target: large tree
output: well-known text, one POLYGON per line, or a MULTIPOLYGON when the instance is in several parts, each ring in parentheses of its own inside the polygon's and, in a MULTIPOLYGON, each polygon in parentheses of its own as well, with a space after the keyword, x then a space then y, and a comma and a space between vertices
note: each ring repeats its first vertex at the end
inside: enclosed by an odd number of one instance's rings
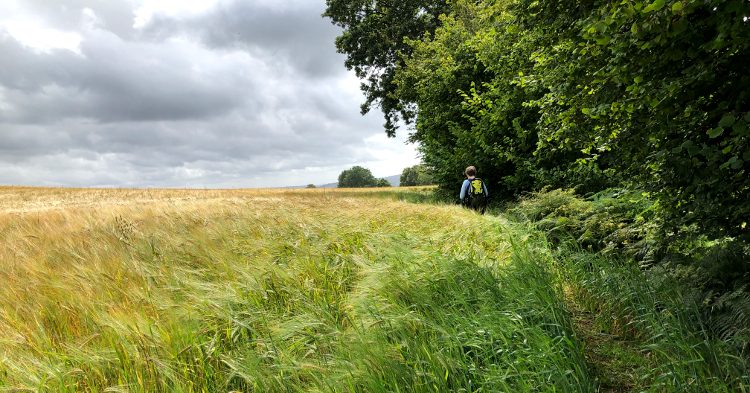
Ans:
POLYGON ((365 102, 361 105, 362 114, 368 113, 374 105, 380 107, 385 116, 385 129, 388 137, 394 137, 400 118, 410 122, 412 116, 399 98, 393 94, 395 90, 394 79, 395 71, 411 53, 412 47, 404 42, 404 38, 416 39, 434 31, 441 24, 439 16, 450 11, 451 7, 446 0, 326 0, 327 8, 323 15, 331 19, 332 23, 343 28, 343 34, 336 39, 336 46, 339 53, 347 54, 346 67, 350 70, 354 70, 358 78, 362 80, 361 88, 365 95, 365 102))
POLYGON ((378 183, 377 179, 372 174, 370 170, 359 166, 355 166, 350 169, 342 171, 338 179, 338 188, 357 188, 376 187, 378 183))
POLYGON ((416 131, 411 136, 411 141, 418 143, 424 162, 433 168, 436 181, 443 189, 454 190, 461 184, 466 166, 474 165, 497 198, 511 199, 524 192, 548 186, 570 188, 578 187, 582 192, 597 191, 612 184, 596 163, 580 164, 576 161, 586 156, 578 150, 570 148, 539 147, 537 124, 540 115, 538 109, 525 104, 545 96, 545 87, 523 76, 531 72, 535 65, 532 55, 536 49, 555 43, 555 37, 533 31, 514 29, 514 16, 507 12, 507 1, 477 3, 470 0, 456 0, 453 14, 443 17, 443 24, 435 33, 418 40, 408 41, 413 48, 412 56, 397 71, 396 80, 400 99, 417 105, 416 131))

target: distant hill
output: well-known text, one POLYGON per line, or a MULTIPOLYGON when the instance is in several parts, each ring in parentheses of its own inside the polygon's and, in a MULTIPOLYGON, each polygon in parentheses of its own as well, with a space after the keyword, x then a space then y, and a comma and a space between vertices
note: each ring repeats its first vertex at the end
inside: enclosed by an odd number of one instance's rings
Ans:
MULTIPOLYGON (((389 176, 384 178, 394 187, 398 187, 400 183, 400 175, 389 176)), ((320 185, 316 185, 317 188, 338 188, 338 182, 331 183, 320 185)), ((290 186, 284 188, 295 189, 306 188, 306 186, 290 186)))
POLYGON ((384 178, 389 181, 393 187, 399 187, 400 183, 400 175, 395 175, 391 176, 384 178))

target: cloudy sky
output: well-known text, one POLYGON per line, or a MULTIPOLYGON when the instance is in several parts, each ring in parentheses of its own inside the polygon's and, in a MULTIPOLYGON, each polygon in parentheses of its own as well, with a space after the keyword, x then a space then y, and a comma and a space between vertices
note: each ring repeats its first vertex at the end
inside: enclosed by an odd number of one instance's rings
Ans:
POLYGON ((364 117, 358 113, 362 97, 357 79, 343 67, 344 56, 336 53, 333 40, 341 31, 321 16, 326 2, 322 0, 0 0, 0 185, 140 187, 269 187, 334 182, 341 171, 357 164, 370 168, 378 178, 401 173, 402 169, 418 162, 413 146, 404 144, 405 131, 396 139, 387 139, 382 129, 383 118, 378 111, 364 117))

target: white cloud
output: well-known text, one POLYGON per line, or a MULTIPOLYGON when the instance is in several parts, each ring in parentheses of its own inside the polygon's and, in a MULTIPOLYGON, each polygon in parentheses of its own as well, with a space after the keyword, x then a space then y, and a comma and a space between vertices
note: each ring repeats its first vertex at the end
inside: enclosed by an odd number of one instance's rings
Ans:
POLYGON ((49 52, 53 49, 62 48, 77 52, 82 38, 79 34, 46 28, 29 21, 19 21, 5 20, 0 23, 0 30, 4 30, 15 39, 27 46, 41 52, 49 52))
POLYGON ((82 11, 82 30, 90 32, 94 30, 99 29, 105 28, 105 24, 104 20, 97 15, 91 8, 85 7, 82 11))
POLYGON ((366 139, 365 142, 365 148, 368 152, 375 160, 361 163, 360 165, 370 168, 373 173, 376 177, 385 177, 401 173, 405 167, 416 165, 420 163, 417 152, 412 144, 405 144, 406 136, 402 133, 396 138, 389 138, 384 134, 379 134, 366 139))

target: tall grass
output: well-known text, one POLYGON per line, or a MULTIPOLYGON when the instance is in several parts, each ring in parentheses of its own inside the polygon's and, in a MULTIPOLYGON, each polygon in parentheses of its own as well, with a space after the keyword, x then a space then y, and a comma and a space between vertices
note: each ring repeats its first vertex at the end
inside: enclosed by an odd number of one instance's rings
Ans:
POLYGON ((352 191, 39 190, 33 189, 5 189, 0 204, 7 209, 0 217, 0 385, 10 392, 142 392, 441 391, 594 391, 583 356, 561 298, 561 283, 548 271, 549 261, 529 252, 498 227, 504 220, 467 213, 455 207, 406 204, 396 195, 368 199, 352 191))
MULTIPOLYGON (((720 258, 703 258, 704 269, 696 269, 696 264, 674 264, 680 258, 664 258, 649 228, 649 220, 655 206, 639 193, 612 190, 598 194, 588 200, 580 199, 571 191, 554 190, 531 195, 509 210, 512 217, 543 242, 550 241, 547 252, 556 263, 555 273, 560 274, 572 301, 594 314, 597 329, 640 346, 643 360, 640 368, 636 371, 643 387, 649 391, 712 392, 749 391, 750 387, 748 373, 750 362, 746 338, 746 320, 747 302, 742 303, 743 288, 721 297, 738 296, 727 301, 730 305, 745 306, 735 316, 729 313, 718 314, 719 302, 714 299, 731 288, 699 288, 693 282, 714 280, 727 270, 726 265, 743 257, 727 252, 718 254, 726 260, 720 263, 720 258), (706 289, 711 290, 711 295, 702 297, 695 294, 706 289), (696 276, 691 283, 684 276, 696 276)), ((725 250, 714 246, 712 252, 725 250)))
POLYGON ((539 233, 499 217, 483 216, 438 201, 425 190, 76 190, 0 188, 0 391, 25 392, 597 392, 599 387, 568 311, 571 300, 594 313, 598 329, 640 344, 643 366, 636 370, 643 390, 654 392, 719 392, 748 391, 747 363, 736 349, 707 335, 671 276, 566 246, 557 239, 552 247, 539 233))
POLYGON ((738 353, 731 343, 709 335, 708 329, 701 325, 699 306, 685 300, 677 282, 661 268, 644 271, 634 264, 605 258, 596 254, 571 250, 558 255, 562 273, 577 302, 596 315, 596 324, 602 331, 641 343, 642 353, 648 360, 639 371, 640 379, 648 382, 649 391, 662 392, 750 392, 749 362, 746 353, 738 353))

